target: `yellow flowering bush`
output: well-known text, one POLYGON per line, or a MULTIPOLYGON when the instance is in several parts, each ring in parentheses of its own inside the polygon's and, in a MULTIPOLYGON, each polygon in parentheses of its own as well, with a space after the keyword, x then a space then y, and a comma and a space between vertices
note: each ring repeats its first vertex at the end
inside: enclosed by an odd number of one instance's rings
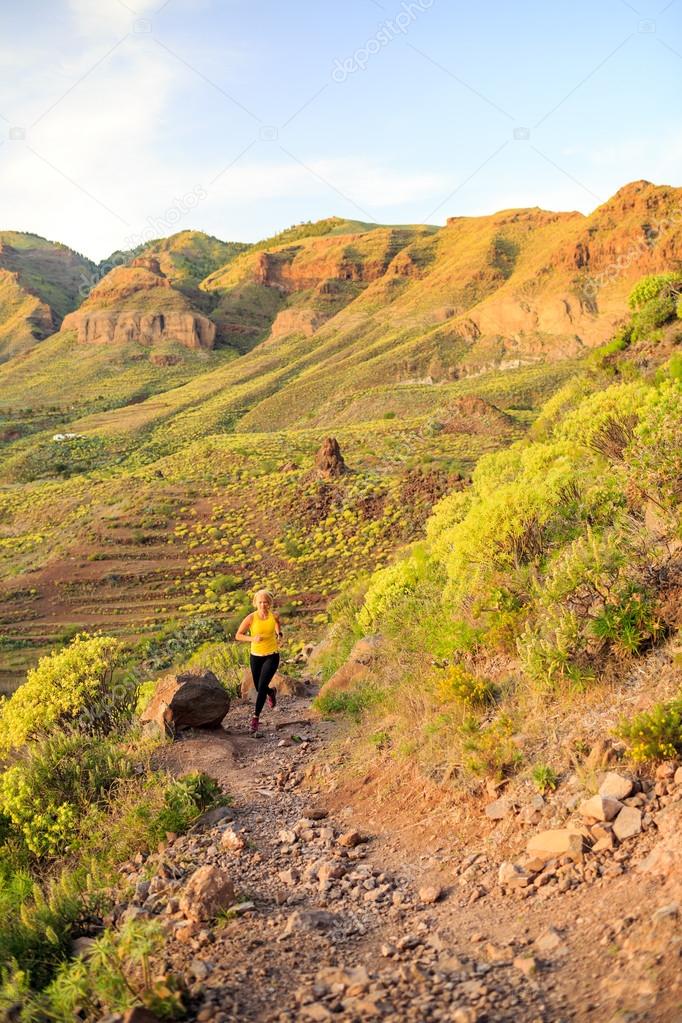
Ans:
POLYGON ((113 670, 122 662, 123 647, 120 641, 111 637, 82 634, 75 637, 68 647, 42 658, 35 669, 28 672, 26 681, 0 708, 0 754, 4 754, 23 745, 26 741, 37 734, 48 733, 59 726, 76 722, 80 715, 91 720, 108 698, 112 699, 111 688, 113 670))

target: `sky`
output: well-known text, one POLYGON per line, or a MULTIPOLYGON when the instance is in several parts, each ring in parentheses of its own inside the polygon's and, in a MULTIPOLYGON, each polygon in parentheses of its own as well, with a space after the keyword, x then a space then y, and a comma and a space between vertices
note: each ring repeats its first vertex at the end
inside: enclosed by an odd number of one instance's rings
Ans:
POLYGON ((589 212, 629 181, 644 178, 659 184, 682 185, 682 0, 519 0, 475 0, 184 0, 1 0, 0 15, 0 229, 28 230, 67 244, 94 259, 185 228, 202 230, 226 240, 255 241, 296 223, 334 215, 384 223, 444 223, 447 216, 478 215, 521 205, 589 212))

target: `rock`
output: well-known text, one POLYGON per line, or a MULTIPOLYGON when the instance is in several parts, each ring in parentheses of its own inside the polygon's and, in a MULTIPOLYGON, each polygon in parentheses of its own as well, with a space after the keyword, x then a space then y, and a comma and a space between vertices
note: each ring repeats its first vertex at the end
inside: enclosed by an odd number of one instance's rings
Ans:
POLYGON ((682 767, 678 767, 676 771, 674 776, 673 781, 676 786, 682 786, 682 767))
POLYGON ((654 820, 659 833, 664 836, 672 836, 678 834, 682 831, 682 801, 675 803, 671 803, 656 814, 654 820))
POLYGON ((204 812, 192 826, 189 830, 189 834, 213 827, 222 821, 227 820, 232 820, 233 815, 231 810, 228 807, 223 806, 213 808, 204 812))
POLYGON ((630 796, 634 787, 632 780, 615 772, 607 772, 600 785, 598 791, 599 795, 612 798, 621 801, 630 796))
POLYGON ((196 921, 209 921, 215 919, 218 912, 231 906, 235 900, 235 893, 233 884, 226 872, 212 865, 205 865, 198 868, 192 875, 184 887, 180 901, 180 910, 188 919, 196 921))
POLYGON ((140 718, 142 722, 154 722, 160 725, 164 725, 169 722, 176 728, 218 727, 229 710, 230 698, 213 673, 205 669, 189 669, 177 674, 169 674, 158 681, 150 702, 140 718))
POLYGON ((520 865, 505 860, 500 866, 498 872, 498 883, 502 888, 512 890, 520 890, 528 886, 532 876, 527 869, 520 865))
POLYGON ((349 660, 359 664, 368 665, 375 663, 382 653, 384 646, 384 639, 382 635, 377 633, 364 636, 357 640, 351 649, 348 658, 349 660))
POLYGON ((526 849, 529 857, 547 860, 563 856, 569 856, 579 860, 582 856, 584 844, 584 838, 578 831, 567 828, 545 830, 533 836, 527 842, 526 849))
POLYGON ((426 905, 434 904, 440 900, 443 896, 443 889, 439 886, 424 886, 419 889, 418 894, 420 902, 426 905))
POLYGON ((353 829, 342 834, 337 841, 339 845, 345 848, 352 848, 364 842, 365 840, 358 830, 353 829))
POLYGON ((336 438, 330 437, 326 437, 315 456, 315 463, 318 473, 327 478, 334 478, 346 474, 348 470, 340 450, 340 447, 336 438))
POLYGON ((663 839, 654 846, 647 857, 636 867, 640 872, 667 877, 680 865, 680 849, 678 841, 673 842, 668 839, 663 839))
POLYGON ((234 852, 242 851, 246 846, 246 840, 242 832, 236 830, 234 825, 225 829, 220 839, 220 848, 227 851, 234 852))
POLYGON ((583 817, 599 821, 611 821, 616 817, 622 808, 622 804, 618 799, 608 796, 598 794, 582 802, 579 806, 579 812, 583 817))
POLYGON ((317 806, 311 806, 303 809, 303 817, 312 821, 318 821, 326 819, 328 813, 324 808, 317 806))
POLYGON ((487 817, 492 820, 500 820, 507 816, 512 811, 512 803, 507 797, 501 797, 500 798, 486 805, 484 812, 487 817))
POLYGON ((319 695, 334 691, 346 691, 362 681, 371 677, 371 668, 380 658, 385 642, 382 634, 374 634, 362 637, 355 643, 349 654, 347 659, 327 681, 322 687, 319 695))
POLYGON ((661 780, 668 781, 673 779, 679 766, 677 761, 670 760, 660 763, 656 769, 655 776, 657 780, 661 780))
POLYGON ((565 947, 564 941, 559 931, 551 925, 535 940, 535 947, 541 952, 548 952, 557 950, 565 947))
MULTIPOLYGON (((478 1023, 480 1018, 479 1011, 470 1006, 457 1008, 453 1011, 450 1016, 452 1023, 478 1023)), ((485 989, 477 982, 465 982, 470 985, 474 984, 477 988, 482 989, 481 994, 485 994, 485 989)))
POLYGON ((317 871, 317 877, 322 885, 332 879, 339 879, 343 877, 345 873, 345 869, 341 863, 333 861, 322 862, 317 871))
POLYGON ((642 815, 640 810, 636 807, 624 806, 614 821, 613 829, 614 833, 620 842, 635 836, 641 832, 642 828, 642 815))
POLYGON ((62 330, 77 330, 77 342, 85 344, 137 344, 150 347, 172 341, 191 349, 212 349, 215 342, 216 326, 209 318, 193 309, 189 299, 180 291, 172 287, 170 280, 151 266, 115 266, 92 290, 83 304, 63 319, 62 330))
POLYGON ((513 959, 513 966, 520 971, 527 977, 533 977, 537 972, 537 960, 532 956, 521 956, 513 959))
POLYGON ((338 921, 337 915, 323 910, 296 910, 288 917, 281 937, 285 937, 293 933, 322 931, 331 929, 338 921))
POLYGON ((286 829, 281 829, 278 834, 278 843, 286 845, 293 845, 297 840, 298 836, 294 830, 286 829))
POLYGON ((286 885, 291 886, 297 885, 300 879, 300 875, 296 868, 290 868, 290 869, 279 871, 278 874, 279 879, 286 885))
POLYGON ((332 1013, 322 1002, 316 1002, 302 1006, 300 1010, 301 1017, 306 1020, 312 1021, 312 1023, 323 1023, 334 1018, 332 1013))

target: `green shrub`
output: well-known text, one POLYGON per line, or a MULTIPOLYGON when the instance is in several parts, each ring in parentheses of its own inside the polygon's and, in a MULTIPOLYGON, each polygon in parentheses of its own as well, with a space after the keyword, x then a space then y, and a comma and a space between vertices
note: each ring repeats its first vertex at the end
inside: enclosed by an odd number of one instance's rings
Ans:
POLYGON ((165 794, 163 807, 158 811, 150 829, 150 837, 152 841, 164 838, 167 832, 181 833, 187 830, 191 823, 205 810, 215 806, 225 804, 228 800, 215 780, 202 772, 193 772, 171 782, 165 794))
POLYGON ((662 631, 662 627, 655 614, 653 595, 630 585, 624 591, 605 603, 603 608, 592 623, 594 634, 600 639, 613 645, 616 651, 632 654, 638 653, 649 643, 656 640, 662 631))
POLYGON ((658 340, 657 330, 677 316, 677 299, 675 295, 662 293, 657 297, 650 300, 633 316, 632 327, 632 341, 649 340, 658 340))
POLYGON ((544 764, 536 764, 532 769, 531 774, 531 778, 538 791, 542 794, 556 790, 559 782, 559 777, 552 767, 544 764))
POLYGON ((213 577, 207 584, 206 589, 207 593, 212 595, 216 598, 226 593, 234 591, 243 585, 244 581, 243 577, 227 573, 229 574, 220 574, 213 577))
POLYGON ((165 939, 163 929, 157 921, 127 921, 118 931, 108 930, 96 939, 87 957, 64 963, 42 995, 27 999, 31 1019, 39 1018, 69 1023, 78 1018, 99 1019, 104 1011, 124 1011, 136 1005, 144 1006, 161 1019, 179 1019, 185 1016, 185 990, 179 977, 172 975, 153 979, 151 968, 152 956, 162 948, 165 939))
POLYGON ((341 715, 359 721, 367 710, 376 706, 382 702, 384 694, 374 685, 370 683, 362 683, 352 689, 343 691, 333 690, 321 693, 314 701, 313 707, 325 716, 341 715))
POLYGON ((0 964, 5 982, 0 989, 0 1008, 7 1008, 30 988, 38 991, 50 981, 60 960, 69 956, 72 927, 83 911, 85 900, 83 875, 65 871, 42 886, 26 871, 9 870, 5 864, 0 870, 0 964), (15 984, 7 982, 7 974, 14 966, 15 984), (16 976, 20 966, 21 976, 16 976))
POLYGON ((639 310, 662 294, 679 293, 682 289, 682 275, 676 272, 670 272, 662 274, 645 276, 635 285, 629 296, 629 305, 632 310, 639 310))
POLYGON ((205 643, 211 641, 226 639, 226 623, 218 618, 198 617, 181 624, 176 621, 170 621, 154 635, 143 640, 138 645, 138 652, 145 669, 152 671, 162 670, 188 658, 205 643))
POLYGON ((219 642, 205 643, 194 652, 188 662, 188 666, 204 668, 213 672, 224 687, 232 697, 239 696, 241 689, 241 680, 244 668, 247 664, 248 654, 245 644, 219 642))
POLYGON ((496 687, 488 680, 479 677, 467 671, 462 665, 454 664, 443 677, 439 679, 436 687, 439 698, 444 701, 455 701, 466 707, 481 707, 494 703, 496 694, 496 687))
POLYGON ((57 734, 30 746, 21 760, 0 775, 0 811, 31 853, 38 857, 53 856, 67 849, 77 834, 79 823, 92 804, 100 800, 117 779, 126 775, 131 770, 128 761, 111 741, 74 734, 57 734))
POLYGON ((682 754, 682 696, 669 701, 656 704, 650 710, 640 713, 629 719, 622 720, 617 729, 617 735, 627 743, 629 756, 636 762, 640 762, 672 759, 682 754))
POLYGON ((516 771, 524 758, 513 740, 514 727, 512 718, 507 714, 501 713, 490 723, 486 724, 473 717, 466 718, 460 727, 465 769, 477 776, 488 776, 500 780, 516 771))
POLYGON ((643 494, 670 511, 676 512, 682 499, 682 381, 674 379, 664 381, 651 397, 642 413, 632 439, 624 454, 625 468, 631 484, 643 494))
POLYGON ((123 656, 122 643, 112 637, 81 634, 74 639, 68 647, 41 659, 36 667, 28 672, 26 682, 0 707, 0 755, 19 747, 32 737, 50 732, 59 727, 69 726, 106 731, 118 723, 121 712, 127 711, 131 692, 123 686, 118 693, 112 686, 112 677, 123 656))

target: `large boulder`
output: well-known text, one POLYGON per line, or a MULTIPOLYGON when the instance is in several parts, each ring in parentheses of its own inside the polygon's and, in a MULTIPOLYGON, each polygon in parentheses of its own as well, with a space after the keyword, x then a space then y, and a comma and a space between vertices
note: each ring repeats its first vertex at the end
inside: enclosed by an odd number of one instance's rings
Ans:
POLYGON ((159 680, 151 700, 141 717, 142 723, 153 723, 163 730, 183 728, 210 728, 219 727, 230 706, 229 695, 212 672, 205 669, 188 669, 180 673, 167 675, 159 680))

